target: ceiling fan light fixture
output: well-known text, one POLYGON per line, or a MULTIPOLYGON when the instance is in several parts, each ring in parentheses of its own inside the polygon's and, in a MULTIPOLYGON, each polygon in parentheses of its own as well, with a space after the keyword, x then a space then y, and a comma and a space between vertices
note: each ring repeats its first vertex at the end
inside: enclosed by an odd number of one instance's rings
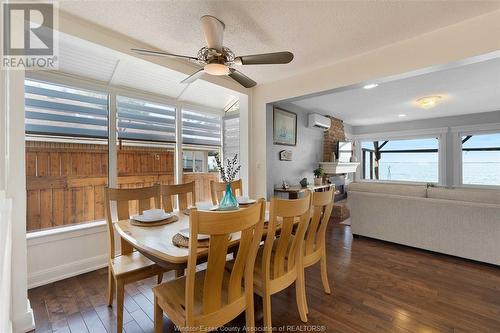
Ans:
POLYGON ((204 71, 209 74, 211 75, 220 76, 227 75, 231 72, 230 71, 228 66, 224 64, 214 63, 209 63, 204 66, 204 71))

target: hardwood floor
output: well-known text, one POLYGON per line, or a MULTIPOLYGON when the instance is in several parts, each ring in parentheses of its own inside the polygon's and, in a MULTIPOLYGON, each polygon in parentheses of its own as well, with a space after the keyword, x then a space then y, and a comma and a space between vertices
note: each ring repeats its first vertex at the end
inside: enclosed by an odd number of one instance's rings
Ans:
MULTIPOLYGON (((319 265, 307 269, 306 276, 309 311, 308 331, 351 332, 500 332, 500 268, 363 238, 353 240, 349 226, 330 224, 327 232, 329 276, 333 291, 332 295, 325 295, 322 288, 319 265)), ((115 332, 116 319, 112 309, 106 306, 106 293, 107 273, 105 269, 96 271, 30 290, 29 295, 37 326, 36 332, 115 332)), ((126 286, 124 329, 127 333, 144 332, 153 332, 153 311, 151 286, 155 283, 153 279, 126 286)), ((273 324, 284 331, 305 331, 305 326, 300 320, 295 304, 295 292, 293 287, 272 297, 272 312, 273 324)), ((174 331, 171 323, 165 319, 164 333, 174 331)), ((244 320, 237 320, 234 325, 243 325, 244 320)))

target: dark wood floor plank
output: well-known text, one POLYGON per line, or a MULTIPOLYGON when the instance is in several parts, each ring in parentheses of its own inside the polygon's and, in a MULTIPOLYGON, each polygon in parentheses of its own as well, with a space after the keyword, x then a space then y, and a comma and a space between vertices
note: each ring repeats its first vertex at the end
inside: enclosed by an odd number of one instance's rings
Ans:
MULTIPOLYGON (((272 296, 273 325, 286 331, 305 331, 312 325, 324 325, 325 332, 352 333, 424 332, 429 333, 491 333, 500 332, 500 268, 470 261, 365 238, 353 239, 349 227, 331 224, 327 230, 328 270, 333 295, 326 295, 322 288, 319 266, 310 267, 306 271, 307 297, 310 311, 307 324, 301 323, 295 303, 295 291, 293 287, 272 296)), ((114 333, 116 329, 116 309, 107 307, 107 269, 103 269, 30 290, 29 297, 34 310, 37 327, 36 332, 47 333, 52 331, 74 333, 87 330, 93 333, 114 333)), ((129 333, 153 332, 153 301, 151 289, 156 283, 156 279, 152 278, 125 286, 124 332, 129 333)), ((173 324, 164 316, 164 332, 173 332, 173 324)), ((231 325, 242 326, 244 322, 244 316, 235 320, 231 325)), ((174 274, 169 272, 163 281, 168 280, 174 274)), ((257 325, 263 325, 260 318, 257 325)))
POLYGON ((68 316, 68 325, 72 333, 89 333, 89 331, 87 327, 81 314, 78 312, 79 313, 75 313, 68 316))
POLYGON ((90 333, 105 333, 107 332, 99 317, 93 308, 90 310, 84 311, 82 314, 83 319, 90 333))

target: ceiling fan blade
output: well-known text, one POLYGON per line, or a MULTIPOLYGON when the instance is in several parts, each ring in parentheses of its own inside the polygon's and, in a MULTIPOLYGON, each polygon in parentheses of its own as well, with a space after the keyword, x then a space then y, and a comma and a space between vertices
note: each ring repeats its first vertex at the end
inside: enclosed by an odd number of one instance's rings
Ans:
POLYGON ((280 52, 261 54, 242 56, 236 57, 234 63, 242 65, 251 65, 274 64, 286 64, 292 61, 294 57, 293 53, 286 51, 284 52, 280 52))
POLYGON ((232 68, 230 68, 230 73, 227 75, 239 83, 246 88, 250 88, 256 85, 257 83, 239 71, 232 68))
POLYGON ((136 53, 144 55, 153 56, 158 56, 173 57, 186 59, 193 60, 198 60, 197 58, 188 56, 180 55, 158 51, 147 50, 145 49, 132 48, 131 50, 136 53))
POLYGON ((223 38, 223 34, 225 27, 224 23, 215 17, 210 15, 203 15, 200 19, 205 38, 208 48, 213 48, 218 50, 222 49, 223 38))
POLYGON ((188 84, 193 82, 200 78, 204 73, 204 69, 202 68, 200 69, 189 76, 183 80, 182 79, 181 83, 185 83, 188 84))

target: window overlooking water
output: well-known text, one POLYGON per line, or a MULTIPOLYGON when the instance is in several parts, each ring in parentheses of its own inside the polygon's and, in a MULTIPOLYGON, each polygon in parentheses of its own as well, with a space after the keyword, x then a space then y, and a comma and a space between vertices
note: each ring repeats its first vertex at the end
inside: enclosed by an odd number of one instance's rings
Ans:
POLYGON ((470 185, 487 185, 500 186, 500 133, 495 134, 471 135, 462 137, 462 183, 470 185))
POLYGON ((438 138, 422 138, 424 139, 398 140, 364 141, 361 145, 362 151, 363 179, 372 180, 395 181, 407 181, 437 183, 439 180, 439 158, 438 154, 439 142, 438 138))

